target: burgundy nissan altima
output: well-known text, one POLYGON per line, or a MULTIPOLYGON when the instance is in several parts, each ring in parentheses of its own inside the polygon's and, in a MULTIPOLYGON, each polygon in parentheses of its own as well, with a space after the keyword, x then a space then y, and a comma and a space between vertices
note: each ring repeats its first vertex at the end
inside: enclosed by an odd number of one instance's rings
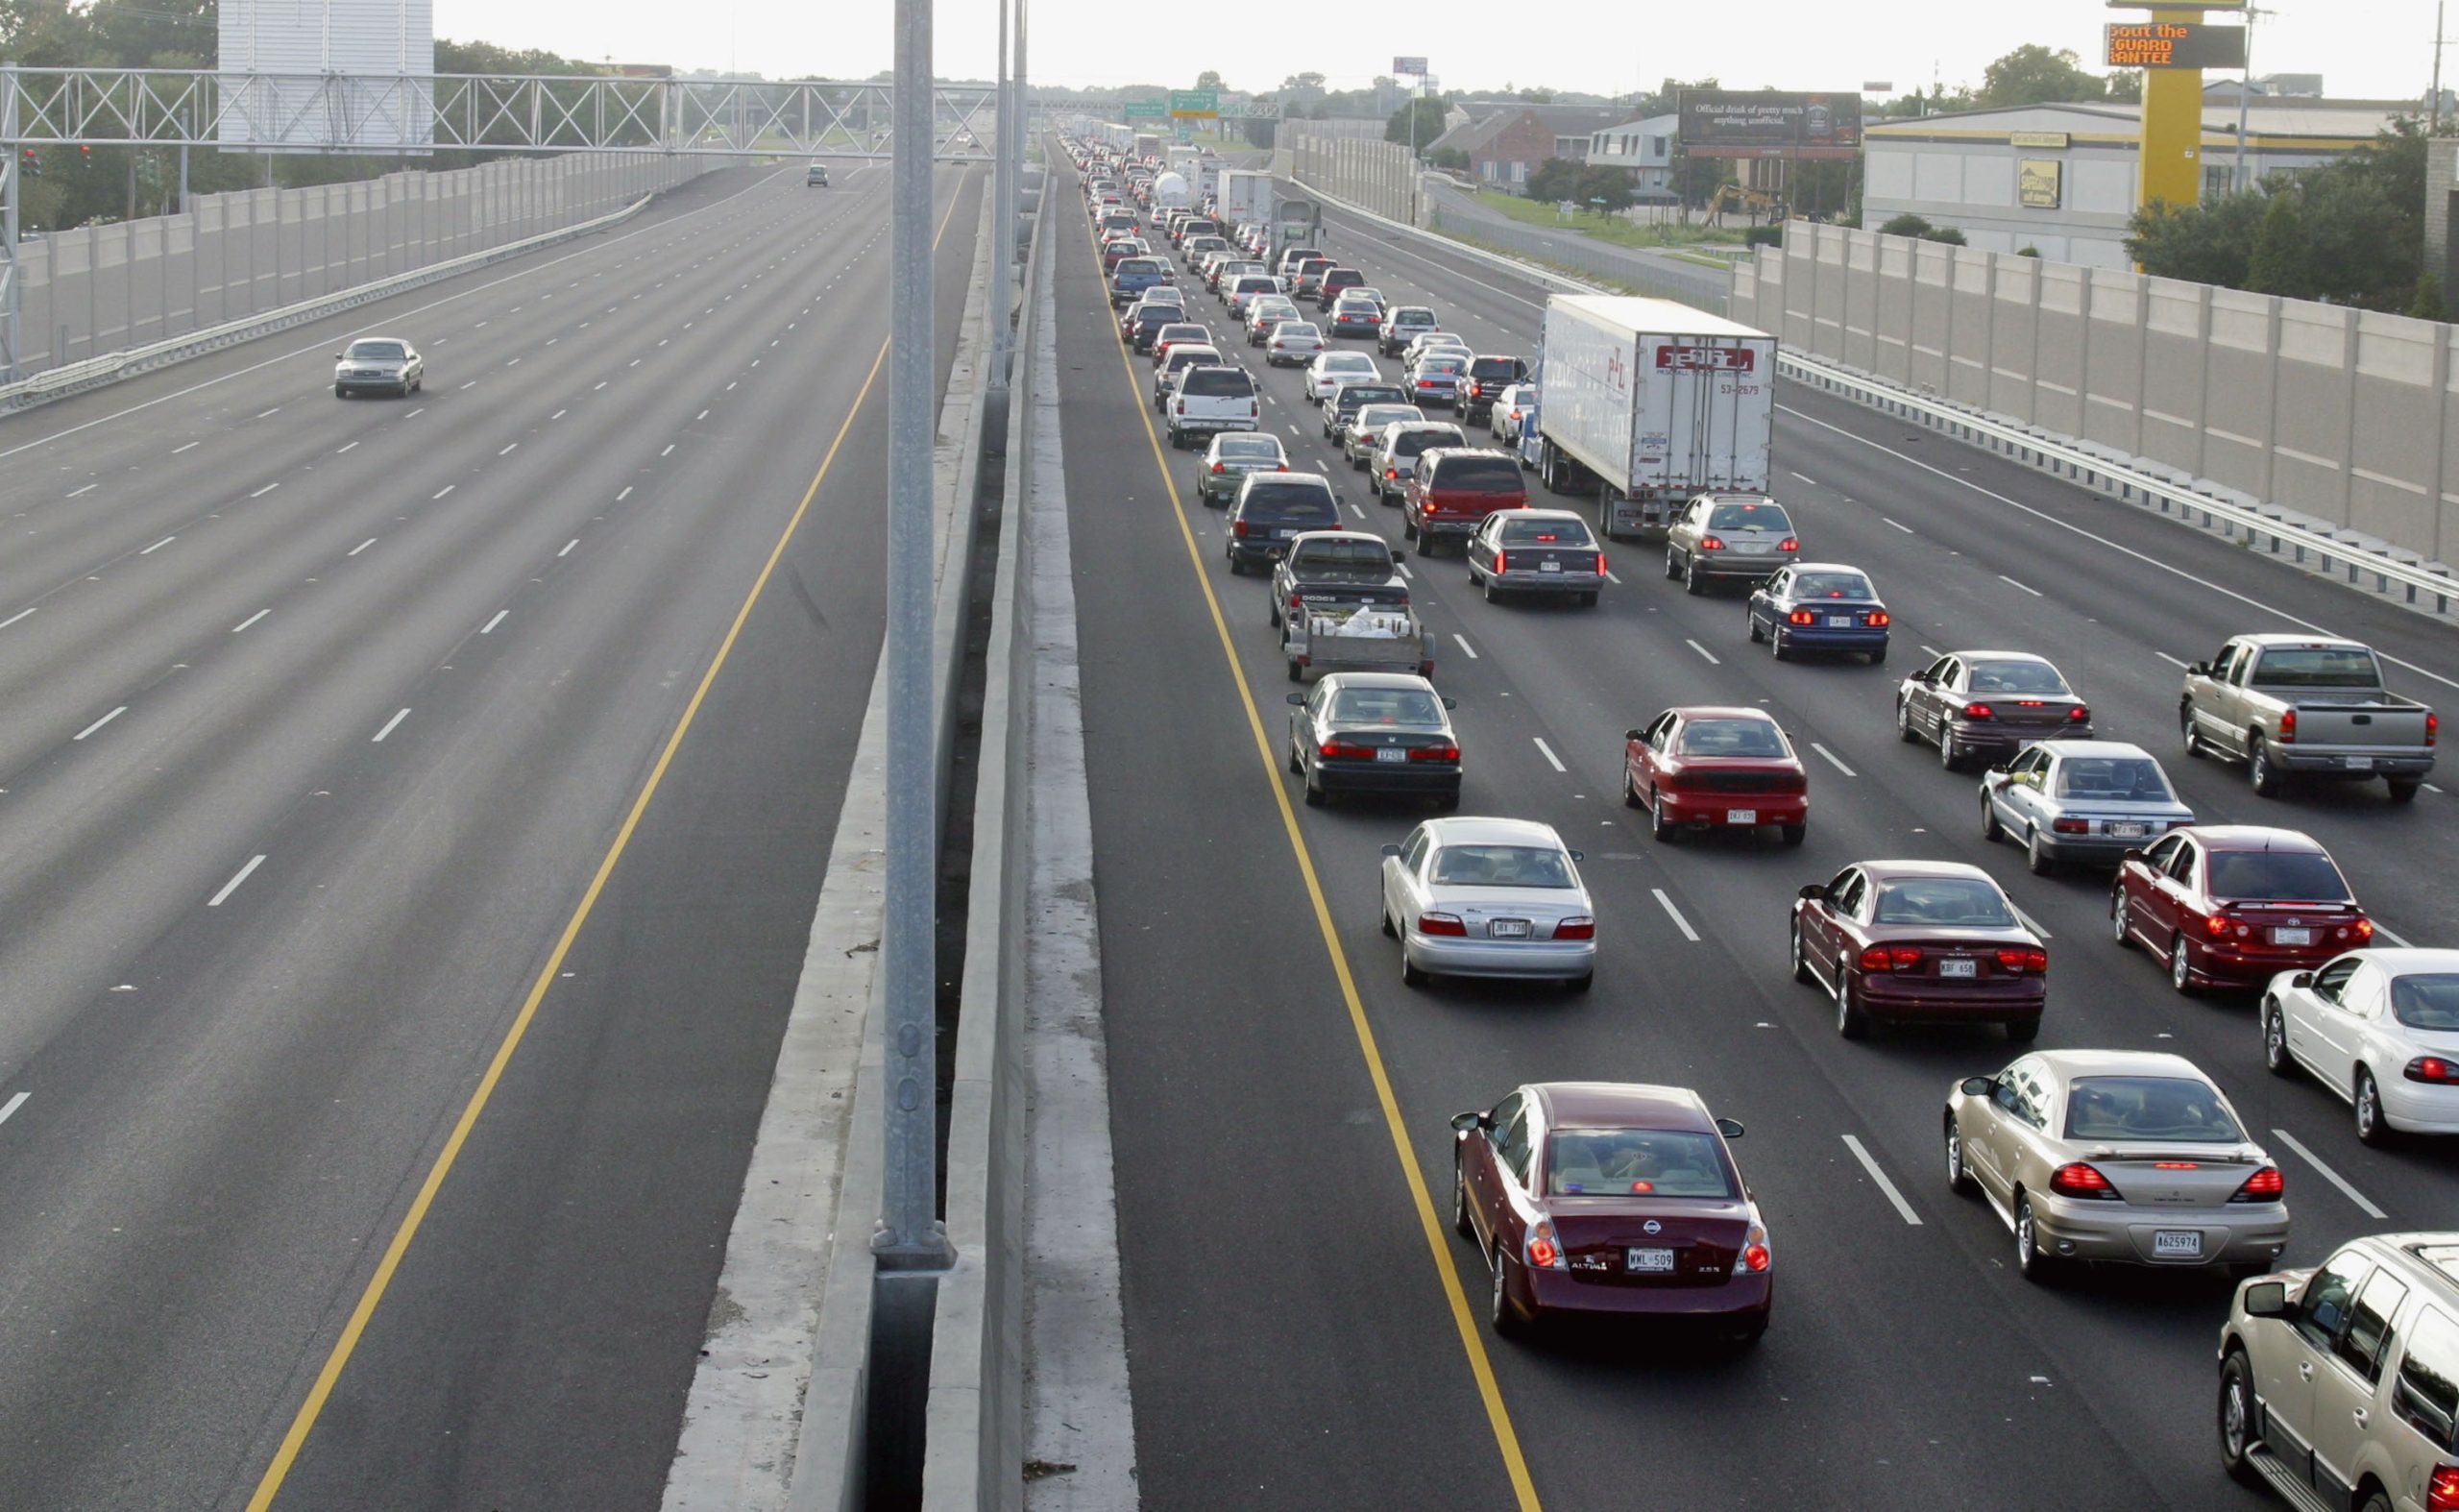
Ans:
POLYGON ((1648 1314, 1712 1320, 1747 1344, 1765 1332, 1773 1292, 1768 1232, 1726 1145, 1744 1132, 1733 1119, 1713 1118, 1695 1091, 1674 1086, 1605 1083, 1550 1083, 1522 1085, 1488 1110, 1455 1115, 1454 1225, 1491 1265, 1490 1319, 1499 1333, 1549 1312, 1648 1314))

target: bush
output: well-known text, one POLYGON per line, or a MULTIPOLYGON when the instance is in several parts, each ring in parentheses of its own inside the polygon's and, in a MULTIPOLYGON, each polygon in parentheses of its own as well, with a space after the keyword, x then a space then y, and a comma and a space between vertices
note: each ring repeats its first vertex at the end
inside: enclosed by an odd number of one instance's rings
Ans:
POLYGON ((1915 213, 1907 212, 1892 217, 1877 229, 1881 234, 1921 238, 1927 238, 1931 233, 1934 228, 1925 218, 1915 213))
POLYGON ((1936 228, 1927 232, 1924 238, 1933 242, 1957 246, 1967 246, 1966 235, 1958 228, 1936 228))
POLYGON ((2037 259, 2042 256, 2036 246, 2028 245, 2016 251, 2016 256, 2037 259))
POLYGON ((1742 232, 1742 244, 1746 247, 1754 247, 1763 245, 1781 246, 1783 239, 1783 229, 1781 225, 1755 225, 1744 228, 1742 232))
POLYGON ((2413 318, 2435 321, 2447 321, 2450 312, 2443 298, 2440 281, 2432 272, 2426 271, 2420 274, 2407 313, 2413 318))

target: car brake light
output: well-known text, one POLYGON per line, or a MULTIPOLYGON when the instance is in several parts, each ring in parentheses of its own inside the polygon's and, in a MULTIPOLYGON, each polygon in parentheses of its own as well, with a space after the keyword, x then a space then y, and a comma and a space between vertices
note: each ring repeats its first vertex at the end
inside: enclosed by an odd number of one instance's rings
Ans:
POLYGON ((1747 1232, 1741 1256, 1741 1264, 1745 1270, 1755 1273, 1764 1273, 1770 1267, 1771 1256, 1765 1230, 1758 1224, 1753 1224, 1747 1232))
POLYGON ((2437 1085, 2459 1084, 2459 1063, 2437 1056, 2423 1056, 2410 1061, 2402 1072, 2407 1080, 2437 1085))
POLYGON ((1595 572, 1601 576, 1608 572, 1607 555, 1601 551, 1596 554, 1595 572))
POLYGON ((2076 705, 2070 708, 2067 715, 2068 722, 2087 722, 2089 719, 2089 712, 2086 706, 2076 705))
POLYGON ((2254 1203, 2279 1201, 2284 1194, 2284 1179, 2276 1166, 2265 1165, 2248 1178, 2228 1201, 2235 1203, 2254 1203))
POLYGON ((1922 948, 1917 946, 1893 946, 1888 951, 1889 963, 1892 969, 1900 971, 1912 969, 1920 963, 1924 954, 1922 948))
POLYGON ((1976 701, 1967 703, 1961 712, 1965 718, 1975 719, 1986 719, 1994 718, 1994 710, 1989 704, 1976 701))
POLYGON ((1387 480, 1397 478, 1397 468, 1387 467, 1385 470, 1384 475, 1387 480))
POLYGON ((1446 762, 1456 762, 1460 756, 1459 748, 1453 744, 1447 744, 1412 747, 1408 756, 1411 761, 1446 762))
POLYGON ((1293 591, 1287 597, 1286 603, 1288 608, 1293 609, 1303 608, 1303 597, 1300 593, 1293 591))
POLYGON ((2428 712, 2425 719, 2425 745, 2430 746, 2437 744, 2438 735, 2438 715, 2428 712))
POLYGON ((1564 1256, 1557 1237, 1549 1222, 1542 1220, 1530 1227, 1525 1244, 1525 1258, 1530 1267, 1547 1269, 1564 1269, 1564 1256))
POLYGON ((1859 968, 1866 972, 1887 970, 1888 966, 1888 952, 1885 946, 1873 945, 1862 952, 1858 960, 1859 968))
POLYGON ((1249 532, 1248 523, 1242 520, 1232 523, 1233 534, 1238 537, 1245 537, 1249 532))
POLYGON ((1226 466, 1222 463, 1216 462, 1211 465, 1210 470, 1212 474, 1218 475, 1226 472, 1226 466))
POLYGON ((1499 573, 1507 571, 1507 552, 1497 549, 1495 558, 1493 572, 1499 573))
POLYGON ((1816 623, 1817 617, 1809 609, 1796 609, 1788 614, 1788 622, 1796 625, 1809 626, 1816 623))
POLYGON ((2082 835, 2089 833, 2089 820, 2079 818, 2059 817, 2053 820, 2053 828, 2056 833, 2082 835))
POLYGON ((1554 939, 1594 939, 1594 921, 1592 917, 1574 917, 1559 921, 1553 930, 1554 939))
POLYGON ((2049 961, 2044 950, 2011 947, 1998 950, 1995 958, 2003 970, 2012 974, 2032 973, 2036 974, 2045 972, 2049 961))
POLYGON ((1465 923, 1455 915, 1438 913, 1421 914, 1418 923, 1419 933, 1430 936, 1466 937, 1465 923))
POLYGON ((2230 921, 2224 915, 2216 914, 2204 918, 2204 927, 2207 934, 2215 939, 2228 933, 2230 921))
POLYGON ((2437 1466, 2431 1473, 2426 1483, 2426 1512, 2459 1512, 2459 1466, 2437 1466))
POLYGON ((2374 927, 2369 918, 2361 917, 2346 928, 2359 941, 2369 940, 2374 933, 2374 927))
POLYGON ((2084 1162, 2071 1162, 2053 1171, 2049 1183, 2052 1191, 2063 1196, 2098 1200, 2122 1201, 2117 1190, 2096 1167, 2084 1162))
POLYGON ((1699 549, 1706 550, 1720 550, 1725 549, 1725 545, 1720 538, 1711 535, 1702 537, 1698 544, 1699 549))
POLYGON ((1788 537, 1779 546, 1780 552, 1798 552, 1799 549, 1798 539, 1788 537))
POLYGON ((1278 472, 1285 472, 1288 470, 1286 462, 1277 465, 1275 470, 1278 472))
POLYGON ((1868 612, 1864 617, 1864 624, 1873 627, 1886 627, 1891 623, 1891 618, 1887 612, 1882 610, 1868 612))
POLYGON ((2278 725, 2278 739, 2281 744, 2293 744, 2296 738, 2297 715, 2294 707, 2283 711, 2278 725))

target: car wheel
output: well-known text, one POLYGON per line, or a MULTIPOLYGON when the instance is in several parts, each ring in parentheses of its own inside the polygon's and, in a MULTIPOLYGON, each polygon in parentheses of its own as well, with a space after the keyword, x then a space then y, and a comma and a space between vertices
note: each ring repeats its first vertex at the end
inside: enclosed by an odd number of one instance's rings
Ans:
POLYGON ((1494 578, 1490 575, 1483 580, 1482 589, 1482 596, 1489 604, 1500 601, 1501 595, 1494 578))
POLYGON ((1977 1185, 1965 1166, 1960 1130, 1951 1114, 1944 1123, 1944 1150, 1947 1183, 1950 1191, 1960 1195, 1971 1194, 1977 1185))
POLYGON ((1866 1036, 1871 1022, 1866 1012, 1854 1006, 1851 1000, 1849 968, 1847 963, 1840 959, 1837 962, 1834 996, 1838 1031, 1840 1037, 1850 1040, 1858 1040, 1866 1036))
POLYGON ((1303 682, 1304 673, 1303 666, 1294 657, 1286 660, 1286 670, 1288 680, 1292 682, 1303 682))
POLYGON ((2267 740, 2255 735, 2250 746, 2248 762, 2248 776, 2250 784, 2258 797, 2272 798, 2278 796, 2281 789, 2281 780, 2270 754, 2267 740))
POLYGON ((2230 1348, 2220 1374, 2218 1425, 2223 1469, 2238 1483, 2261 1489, 2267 1482, 2249 1455, 2255 1437, 2255 1407, 2249 1362, 2242 1349, 2230 1348))
POLYGON ((345 387, 337 383, 334 388, 335 398, 347 401, 349 394, 345 387))
POLYGON ((1227 553, 1228 566, 1231 575, 1246 575, 1246 569, 1242 558, 1233 551, 1227 553))
POLYGON ((1624 806, 1628 808, 1641 808, 1643 804, 1631 776, 1626 760, 1621 778, 1621 795, 1624 806))
POLYGON ((2200 759, 2205 756, 2205 749, 2196 728, 2190 706, 2181 703, 2179 709, 2180 735, 2185 753, 2189 758, 2200 759))
POLYGON ((1748 641, 1752 644, 1759 644, 1764 638, 1755 613, 1745 610, 1745 622, 1748 641))
POLYGON ((1958 769, 1960 755, 1955 746, 1952 730, 1942 722, 1936 746, 1939 763, 1943 769, 1952 772, 1958 769))
POLYGON ((1653 795, 1649 807, 1649 817, 1651 838, 1661 842, 1673 842, 1678 837, 1678 828, 1667 813, 1664 799, 1661 792, 1653 795))
POLYGON ((1781 843, 1789 848, 1799 847, 1805 842, 1807 830, 1806 822, 1779 825, 1781 843))
POLYGON ((2361 1065, 2357 1068, 2353 1108, 2357 1135, 2362 1143, 2375 1148, 2391 1142, 2393 1133, 2383 1113, 2378 1086, 2371 1070, 2361 1065))
POLYGON ((1768 1314, 1762 1312, 1730 1333, 1729 1338, 1734 1345, 1741 1348, 1748 1348, 1757 1345, 1765 1335, 1769 1325, 1768 1314))
POLYGON ((1267 597, 1267 612, 1268 623, 1271 627, 1278 628, 1281 625, 1281 618, 1277 595, 1267 597))
POLYGON ((1981 801, 1982 819, 1981 832, 1984 842, 1995 843, 2004 839, 2005 831, 1988 797, 1984 795, 1981 801))
POLYGON ((1695 556, 1685 560, 1683 575, 1683 582, 1686 593, 1692 596, 1703 595, 1707 586, 1698 572, 1695 556))
POLYGON ((1665 561, 1665 577, 1668 580, 1679 580, 1683 574, 1675 549, 1668 545, 1665 561))
POLYGON ((1403 517, 1402 529, 1404 540, 1415 542, 1417 537, 1414 516, 1404 513, 1403 517))
POLYGON ((1887 647, 1883 645, 1878 648, 1868 653, 1866 657, 1866 665, 1875 667, 1884 665, 1887 659, 1887 647))
POLYGON ((2028 829, 2026 843, 2026 862, 2029 869, 2035 875, 2047 876, 2053 873, 2056 867, 2056 861, 2053 853, 2043 846, 2037 826, 2028 829))
POLYGON ((1773 659, 1783 661, 1790 659, 1791 653, 1786 643, 1781 627, 1771 624, 1767 638, 1773 659))
POLYGON ((1380 910, 1380 926, 1382 934, 1388 938, 1398 938, 1398 932, 1393 922, 1387 907, 1380 910))
POLYGON ((1490 1322, 1497 1335, 1510 1336, 1521 1331, 1522 1321, 1509 1296, 1507 1280, 1507 1257, 1498 1247, 1493 1254, 1493 1274, 1489 1310, 1490 1322))
POLYGON ((1918 738, 1910 715, 1909 702, 1899 699, 1896 706, 1895 728, 1900 741, 1909 744, 1916 743, 1918 738))
POLYGON ((2181 995, 2190 995, 2194 990, 2188 948, 2184 936, 2174 937, 2168 959, 2170 984, 2174 991, 2181 995))
POLYGON ((2276 1076, 2290 1077, 2295 1069, 2293 1059, 2285 1049, 2284 1017, 2276 1000, 2267 997, 2262 1004, 2260 1019, 2266 1068, 2276 1076))
POLYGON ((2025 1279, 2037 1283, 2048 1280, 2054 1267, 2054 1259, 2039 1249, 2033 1208, 2028 1196, 2019 1193, 2016 1200, 2015 1230, 2018 1273, 2025 1279))
POLYGON ((1812 985, 1816 980, 1803 949, 1798 923, 1789 929, 1789 948, 1791 975, 1795 982, 1812 985))
POLYGON ((1403 985, 1409 988, 1424 988, 1427 983, 1430 975, 1415 964, 1408 954, 1404 937, 1400 950, 1400 974, 1403 985))
POLYGON ((1474 1227, 1471 1219, 1463 1166, 1456 1153, 1455 1158, 1452 1225, 1455 1231, 1462 1237, 1473 1240, 1475 1236, 1474 1227))
POLYGON ((2386 778, 2389 799, 2397 805, 2414 801, 2421 785, 2420 779, 2409 778, 2386 778))

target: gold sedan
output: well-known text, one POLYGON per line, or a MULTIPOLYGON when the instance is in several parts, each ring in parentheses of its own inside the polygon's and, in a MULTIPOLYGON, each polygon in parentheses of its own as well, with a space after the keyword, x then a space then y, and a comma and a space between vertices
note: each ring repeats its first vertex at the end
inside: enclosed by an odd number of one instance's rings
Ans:
POLYGON ((2268 1272, 2288 1242, 2289 1224, 2280 1171, 2246 1134, 2242 1123, 2221 1091, 2186 1059, 2165 1053, 2074 1050, 2027 1054, 1994 1076, 1967 1078, 1949 1095, 1944 1116, 1945 1161, 1951 1190, 1981 1193, 2015 1235, 2017 1270, 2036 1281, 2066 1261, 2095 1260, 2160 1266, 2223 1268, 2235 1277, 2268 1272))

